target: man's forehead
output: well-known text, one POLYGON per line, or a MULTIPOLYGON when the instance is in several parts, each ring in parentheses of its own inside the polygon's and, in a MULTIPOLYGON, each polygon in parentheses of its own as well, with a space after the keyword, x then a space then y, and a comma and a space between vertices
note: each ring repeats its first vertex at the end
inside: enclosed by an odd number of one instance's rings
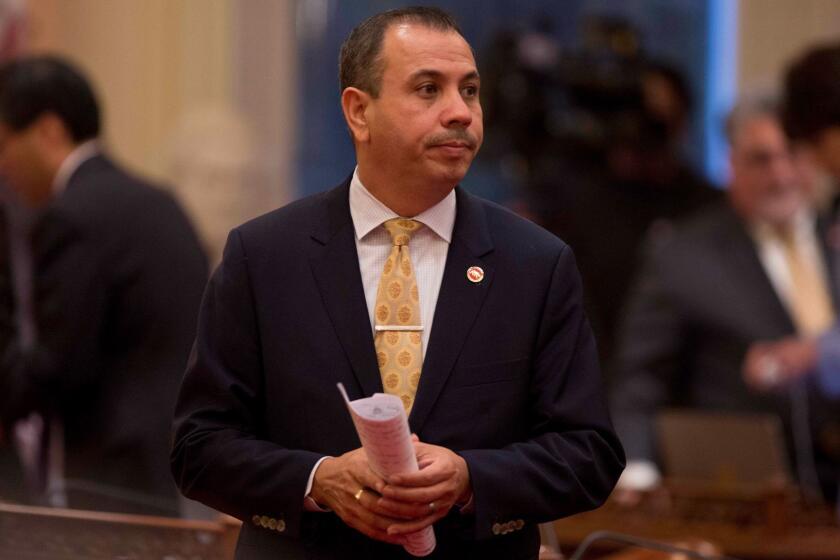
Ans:
POLYGON ((411 73, 422 67, 428 70, 435 70, 435 64, 453 63, 470 67, 468 71, 476 72, 474 56, 469 45, 461 35, 453 30, 441 30, 414 23, 399 23, 391 26, 387 29, 384 37, 382 53, 387 67, 389 62, 396 63, 411 73))
POLYGON ((733 147, 771 140, 776 140, 784 137, 780 122, 775 117, 768 115, 757 115, 746 120, 738 127, 733 136, 733 147))

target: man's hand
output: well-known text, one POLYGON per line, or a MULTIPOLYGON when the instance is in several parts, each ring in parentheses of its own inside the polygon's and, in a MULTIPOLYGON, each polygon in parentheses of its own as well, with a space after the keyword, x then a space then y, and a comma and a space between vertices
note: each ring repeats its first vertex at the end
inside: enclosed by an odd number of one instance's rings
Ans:
POLYGON ((768 391, 788 384, 805 375, 815 367, 817 358, 817 344, 815 340, 792 337, 788 337, 772 342, 762 342, 754 343, 749 349, 745 357, 742 367, 742 373, 746 384, 757 391, 768 391))
POLYGON ((384 481, 371 470, 364 450, 359 448, 338 457, 325 459, 316 470, 310 495, 317 503, 334 511, 345 523, 369 537, 375 539, 393 544, 404 545, 405 539, 398 534, 390 534, 387 529, 399 521, 387 515, 387 510, 378 506, 379 497, 385 485, 384 481))
POLYGON ((378 501, 378 505, 391 516, 404 519, 391 525, 387 530, 390 535, 404 535, 418 531, 443 518, 456 503, 462 505, 468 501, 471 495, 471 488, 468 469, 464 459, 450 450, 443 447, 422 443, 415 436, 414 445, 420 470, 413 473, 391 476, 380 492, 382 496, 378 501))

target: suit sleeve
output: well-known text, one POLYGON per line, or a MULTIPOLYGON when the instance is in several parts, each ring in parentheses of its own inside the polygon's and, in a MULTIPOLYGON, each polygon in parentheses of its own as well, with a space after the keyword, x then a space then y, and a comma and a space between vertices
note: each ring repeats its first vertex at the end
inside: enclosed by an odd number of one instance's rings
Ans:
POLYGON ((200 311, 197 337, 186 371, 175 412, 175 436, 171 459, 172 469, 177 483, 184 495, 243 520, 249 520, 254 516, 264 516, 278 521, 277 530, 291 536, 298 536, 305 489, 310 472, 321 456, 310 452, 283 448, 267 440, 262 419, 266 407, 261 352, 254 301, 249 280, 248 260, 239 234, 235 229, 229 237, 222 262, 208 284, 200 311))
POLYGON ((530 389, 531 406, 529 424, 530 438, 499 449, 477 449, 460 452, 468 464, 474 495, 476 538, 493 537, 492 526, 500 520, 518 518, 527 512, 529 522, 539 523, 598 507, 609 495, 624 465, 623 450, 612 428, 602 391, 594 338, 583 311, 581 281, 570 249, 564 248, 558 258, 547 294, 535 349, 530 389))
POLYGON ((629 296, 619 332, 616 365, 616 378, 612 388, 611 401, 615 425, 627 452, 628 460, 655 461, 654 424, 656 411, 671 401, 687 329, 669 294, 663 263, 668 260, 661 242, 657 244, 649 240, 645 260, 636 283, 629 296))
POLYGON ((0 408, 5 422, 10 423, 34 410, 42 410, 60 406, 62 399, 70 399, 94 386, 102 371, 99 346, 102 336, 101 327, 106 308, 106 288, 103 269, 97 242, 59 214, 47 213, 33 234, 33 313, 38 332, 35 346, 23 345, 19 336, 12 337, 4 349, 0 374, 0 408))
POLYGON ((816 379, 822 391, 829 397, 840 397, 840 323, 834 325, 819 338, 818 345, 818 352, 816 368, 816 379))

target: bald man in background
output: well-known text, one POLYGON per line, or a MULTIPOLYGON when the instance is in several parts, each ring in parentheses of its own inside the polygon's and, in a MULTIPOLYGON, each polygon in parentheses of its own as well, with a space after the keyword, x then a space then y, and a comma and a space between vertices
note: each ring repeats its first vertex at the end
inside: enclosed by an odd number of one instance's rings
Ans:
MULTIPOLYGON (((833 226, 829 229, 827 241, 833 252, 840 256, 840 220, 837 215, 838 203, 837 186, 840 182, 840 42, 813 47, 791 64, 785 77, 785 95, 784 118, 785 128, 800 154, 828 176, 834 185, 834 201, 831 206, 833 226)), ((836 326, 821 332, 757 343, 751 350, 744 366, 744 376, 750 384, 759 389, 768 390, 774 387, 789 385, 806 376, 814 375, 826 394, 840 399, 840 327, 836 326)), ((840 284, 840 259, 836 258, 832 275, 834 284, 840 284)), ((840 440, 840 426, 838 426, 826 439, 840 440)), ((840 459, 840 447, 835 453, 840 459)))

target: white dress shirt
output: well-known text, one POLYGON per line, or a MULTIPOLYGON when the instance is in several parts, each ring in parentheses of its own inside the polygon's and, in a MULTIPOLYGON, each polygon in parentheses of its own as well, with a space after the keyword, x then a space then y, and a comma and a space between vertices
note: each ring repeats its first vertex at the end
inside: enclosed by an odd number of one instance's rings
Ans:
MULTIPOLYGON (((441 202, 412 218, 426 225, 412 235, 409 245, 409 250, 419 291, 422 332, 422 351, 425 356, 454 225, 456 210, 456 198, 453 190, 441 202)), ((391 237, 382 224, 389 219, 400 217, 371 194, 360 181, 356 170, 351 181, 349 192, 350 211, 356 235, 356 245, 371 327, 372 337, 374 326, 374 311, 379 281, 392 247, 391 237)))
POLYGON ((61 194, 65 189, 70 178, 82 164, 99 153, 99 145, 97 139, 92 139, 84 142, 75 147, 73 151, 63 160, 58 169, 52 183, 52 192, 54 196, 61 194))

